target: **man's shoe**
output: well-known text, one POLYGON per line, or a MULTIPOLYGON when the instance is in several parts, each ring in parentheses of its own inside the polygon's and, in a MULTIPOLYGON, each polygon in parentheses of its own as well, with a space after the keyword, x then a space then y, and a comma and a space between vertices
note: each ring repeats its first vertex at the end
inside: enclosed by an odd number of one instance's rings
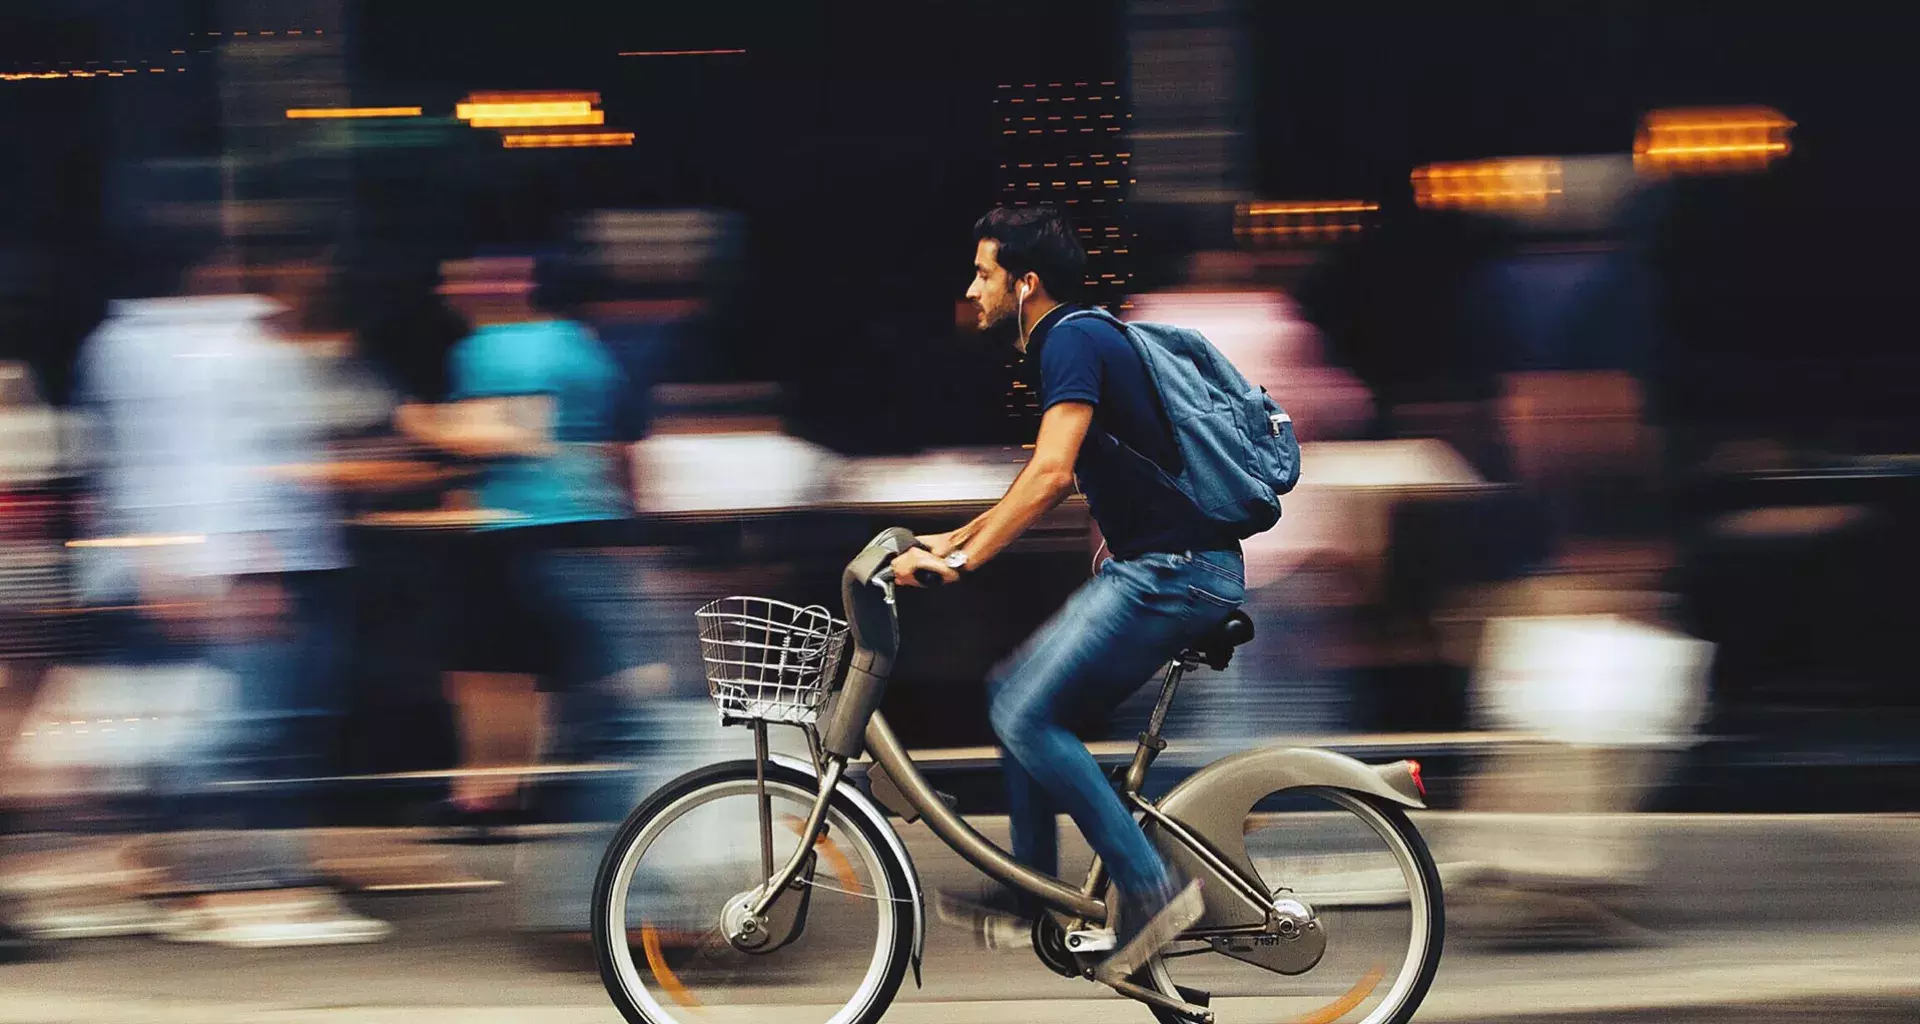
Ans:
POLYGON ((972 933, 978 947, 991 950, 1027 948, 1031 946, 1032 923, 1038 912, 1032 899, 1003 888, 984 895, 965 895, 944 891, 936 893, 936 913, 943 922, 963 928, 972 933))
POLYGON ((1136 903, 1122 902, 1118 912, 1119 926, 1114 953, 1096 967, 1094 972, 1096 980, 1108 984, 1129 979, 1204 915, 1204 904, 1200 882, 1196 880, 1170 895, 1161 894, 1149 900, 1136 903))

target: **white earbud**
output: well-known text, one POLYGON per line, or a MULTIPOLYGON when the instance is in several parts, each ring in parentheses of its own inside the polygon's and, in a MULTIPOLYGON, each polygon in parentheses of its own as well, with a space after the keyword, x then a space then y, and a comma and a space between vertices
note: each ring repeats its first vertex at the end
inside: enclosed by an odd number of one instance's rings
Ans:
POLYGON ((1024 300, 1028 293, 1029 289, 1025 282, 1020 282, 1017 295, 1015 321, 1019 336, 1019 351, 1025 352, 1028 340, 1028 332, 1024 320, 1024 300))

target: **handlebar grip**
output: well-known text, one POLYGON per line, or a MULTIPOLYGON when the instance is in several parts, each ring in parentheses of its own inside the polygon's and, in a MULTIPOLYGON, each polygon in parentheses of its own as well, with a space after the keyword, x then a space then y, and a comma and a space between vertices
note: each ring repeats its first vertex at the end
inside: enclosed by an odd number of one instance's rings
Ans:
MULTIPOLYGON (((869 578, 870 582, 876 582, 892 573, 892 563, 898 555, 913 548, 928 549, 926 545, 918 540, 912 533, 900 528, 893 528, 882 534, 874 543, 889 547, 898 545, 898 550, 892 550, 884 556, 874 574, 869 578)), ((923 586, 934 586, 942 582, 937 574, 927 570, 921 570, 916 573, 916 580, 923 586)))

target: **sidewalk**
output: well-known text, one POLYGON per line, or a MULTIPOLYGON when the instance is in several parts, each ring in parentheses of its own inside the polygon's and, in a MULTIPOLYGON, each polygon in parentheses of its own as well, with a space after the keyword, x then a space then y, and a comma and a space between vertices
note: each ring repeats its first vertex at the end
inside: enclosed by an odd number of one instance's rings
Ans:
MULTIPOLYGON (((1421 1021, 1487 1021, 1690 1020, 1764 1021, 1774 1012, 1789 1020, 1913 1020, 1920 1011, 1920 983, 1910 966, 1920 961, 1920 928, 1906 931, 1752 939, 1696 939, 1665 949, 1627 953, 1547 954, 1500 958, 1451 953, 1417 1019, 1421 1021)), ((477 974, 450 961, 431 974, 414 971, 415 999, 367 998, 360 983, 374 949, 353 953, 264 958, 206 954, 209 989, 241 989, 233 998, 88 994, 82 984, 54 986, 9 982, 0 1005, 0 1024, 603 1024, 618 1024, 618 1016, 586 975, 530 1000, 519 975, 477 974), (285 982, 312 982, 318 974, 335 982, 335 996, 286 997, 270 994, 285 982)), ((901 1024, 980 1024, 1042 1020, 1073 1024, 1147 1018, 1113 998, 1088 997, 1097 989, 1059 979, 1059 994, 1024 994, 1018 999, 969 999, 957 990, 970 987, 978 994, 979 953, 957 964, 937 944, 928 969, 931 992, 916 993, 909 984, 886 1019, 901 1024)), ((1225 1021, 1282 1019, 1278 1000, 1222 1000, 1215 1005, 1225 1021)), ((715 1019, 782 1021, 802 1008, 770 1003, 716 1013, 715 1019)), ((1008 961, 996 971, 1045 974, 1037 964, 1008 961)))
MULTIPOLYGON (((1657 935, 1636 948, 1497 952, 1450 935, 1446 958, 1419 1021, 1791 1021, 1920 1020, 1920 885, 1920 816, 1722 817, 1653 815, 1620 822, 1651 842, 1656 870, 1638 900, 1657 935)), ((504 886, 472 892, 356 897, 358 907, 397 925, 394 939, 376 946, 250 951, 175 946, 151 939, 104 939, 66 944, 52 961, 0 967, 0 1024, 618 1024, 585 957, 561 967, 552 956, 534 956, 510 934, 515 889, 504 886)), ((906 985, 888 1022, 1099 1022, 1149 1019, 1085 983, 1050 976, 1025 950, 989 954, 936 920, 930 932, 924 991, 906 985)), ((917 825, 903 829, 927 889, 971 887, 976 876, 917 825)), ((1459 865, 1472 851, 1467 836, 1500 820, 1440 812, 1420 817, 1440 860, 1459 865)), ((434 847, 474 874, 498 879, 510 875, 514 847, 434 847)), ((1224 1020, 1290 1020, 1282 1003, 1220 1001, 1224 1020)), ((776 1022, 793 1019, 797 1007, 761 1004, 728 1008, 713 1019, 776 1022)), ((1004 839, 1005 819, 974 819, 989 836, 1004 839)), ((1086 855, 1079 843, 1062 850, 1070 865, 1086 855)))

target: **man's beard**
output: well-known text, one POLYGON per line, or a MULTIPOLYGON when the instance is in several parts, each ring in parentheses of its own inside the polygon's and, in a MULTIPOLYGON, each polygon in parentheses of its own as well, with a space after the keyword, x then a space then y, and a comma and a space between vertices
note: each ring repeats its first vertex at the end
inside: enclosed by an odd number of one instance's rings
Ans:
POLYGON ((982 329, 981 334, 995 348, 1003 348, 1017 353, 1020 339, 1019 318, 1016 313, 1011 312, 982 329))

